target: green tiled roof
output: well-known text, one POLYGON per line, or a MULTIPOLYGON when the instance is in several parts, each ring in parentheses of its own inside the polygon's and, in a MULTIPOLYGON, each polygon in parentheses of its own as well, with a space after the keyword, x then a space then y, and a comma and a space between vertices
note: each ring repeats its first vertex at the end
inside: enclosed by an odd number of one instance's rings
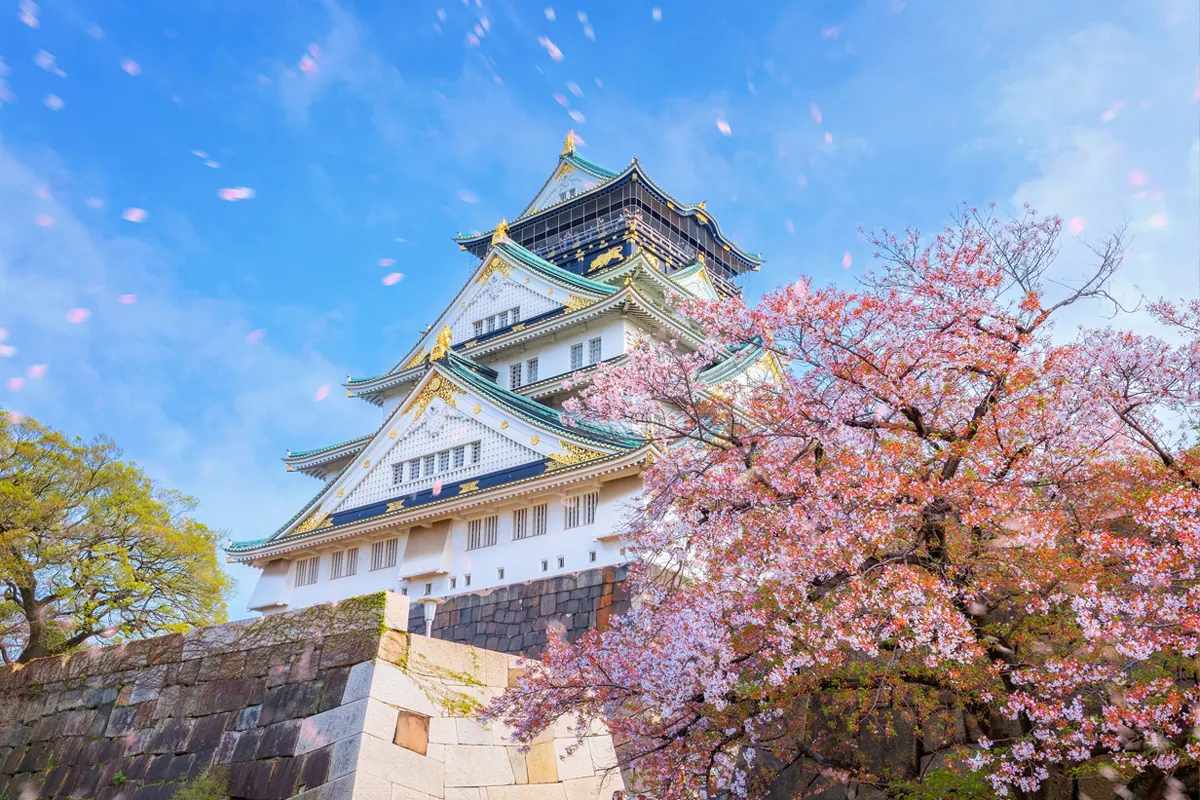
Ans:
POLYGON ((513 241, 503 241, 494 245, 494 249, 503 252, 506 256, 539 273, 548 279, 563 286, 596 295, 607 296, 615 293, 617 289, 606 284, 591 280, 559 267, 513 241))
POLYGON ((702 382, 709 385, 716 385, 733 378, 747 370, 767 351, 762 344, 760 337, 755 337, 752 341, 744 343, 733 349, 733 354, 728 358, 700 372, 697 378, 702 382))
POLYGON ((327 451, 331 451, 348 445, 361 444, 366 444, 372 437, 372 433, 353 439, 319 448, 303 451, 289 451, 287 459, 296 459, 314 456, 327 451))
POLYGON ((575 167, 592 175, 595 177, 606 180, 616 177, 619 173, 612 171, 578 155, 575 151, 571 152, 563 156, 563 160, 575 167))

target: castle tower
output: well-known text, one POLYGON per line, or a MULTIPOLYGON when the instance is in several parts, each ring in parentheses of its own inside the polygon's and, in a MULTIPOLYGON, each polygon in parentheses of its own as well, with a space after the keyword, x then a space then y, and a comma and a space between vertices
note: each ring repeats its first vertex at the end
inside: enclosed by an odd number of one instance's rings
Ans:
MULTIPOLYGON (((654 450, 640 435, 615 425, 565 424, 560 413, 570 378, 583 378, 601 362, 621 361, 631 336, 644 334, 698 348, 705 332, 665 303, 666 292, 710 298, 735 294, 737 277, 762 263, 730 242, 702 204, 680 204, 649 179, 635 159, 620 173, 607 170, 578 155, 570 132, 554 170, 527 208, 489 233, 457 237, 460 247, 478 257, 478 264, 458 294, 412 349, 381 375, 347 380, 347 393, 381 408, 380 428, 350 441, 286 455, 286 467, 322 481, 316 496, 275 533, 256 541, 235 542, 226 550, 230 559, 262 570, 248 608, 266 614, 387 589, 401 591, 433 613, 439 603, 510 587, 557 581, 589 571, 619 568, 625 560, 618 536, 622 517, 641 492, 640 474, 654 450)), ((753 370, 775 369, 771 354, 754 348, 725 356, 710 368, 709 383, 718 384, 753 370)), ((491 649, 527 650, 529 645, 497 638, 491 649)))

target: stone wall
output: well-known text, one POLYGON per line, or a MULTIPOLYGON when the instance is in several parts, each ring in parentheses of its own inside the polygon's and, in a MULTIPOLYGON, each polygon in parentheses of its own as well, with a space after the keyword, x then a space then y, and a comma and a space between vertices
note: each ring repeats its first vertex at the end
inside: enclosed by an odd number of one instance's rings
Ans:
POLYGON ((403 632, 410 618, 407 598, 386 593, 264 618, 30 662, 21 668, 0 668, 0 797, 17 800, 45 797, 100 798, 104 800, 168 800, 186 782, 205 775, 222 782, 224 796, 254 800, 356 800, 608 800, 623 784, 609 735, 590 730, 578 750, 568 725, 556 722, 525 754, 509 742, 503 730, 484 728, 473 719, 473 710, 505 690, 515 665, 514 657, 403 632))
MULTIPOLYGON (((541 655, 547 640, 547 628, 556 628, 572 642, 589 629, 606 627, 611 616, 623 613, 630 607, 625 583, 627 568, 622 566, 591 570, 473 593, 453 596, 440 603, 434 615, 432 637, 506 653, 517 653, 535 657, 541 655)), ((425 634, 424 609, 414 601, 408 631, 425 634)))

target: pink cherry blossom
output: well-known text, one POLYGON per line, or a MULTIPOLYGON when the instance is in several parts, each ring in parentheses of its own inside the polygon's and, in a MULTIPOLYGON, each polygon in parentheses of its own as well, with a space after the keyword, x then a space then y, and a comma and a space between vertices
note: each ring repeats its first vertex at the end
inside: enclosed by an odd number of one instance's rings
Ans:
POLYGON ((138 76, 141 72, 141 66, 135 61, 128 58, 121 59, 120 65, 121 69, 131 76, 138 76))
POLYGON ((148 218, 148 212, 144 209, 136 207, 127 207, 122 213, 122 219, 134 223, 142 223, 148 218))
POLYGON ((1169 223, 1166 215, 1161 213, 1156 213, 1149 217, 1146 223, 1147 227, 1157 229, 1167 227, 1169 223))
POLYGON ((83 323, 90 318, 92 312, 88 309, 82 308, 72 308, 67 313, 66 318, 67 322, 75 324, 83 323))
POLYGON ((460 189, 457 194, 458 198, 463 202, 470 204, 473 204, 479 202, 479 197, 472 191, 465 189, 460 189))
POLYGON ((305 74, 311 74, 317 72, 319 68, 316 60, 306 53, 300 59, 297 66, 300 71, 305 74))
POLYGON ((721 134, 727 136, 731 135, 731 128, 728 122, 721 118, 717 118, 716 125, 721 134))
POLYGON ((385 258, 378 259, 379 266, 384 267, 388 267, 392 266, 396 263, 394 258, 385 258))
POLYGON ((658 7, 653 8, 651 13, 653 22, 657 22, 661 21, 662 17, 662 10, 658 7))
POLYGON ((40 213, 34 219, 34 224, 40 227, 51 227, 54 223, 54 219, 50 214, 40 213))
POLYGON ((90 208, 97 209, 104 207, 104 202, 102 199, 95 197, 89 197, 86 201, 86 205, 90 208))
POLYGON ((844 269, 849 269, 852 264, 852 257, 849 252, 845 252, 842 259, 842 265, 844 269))
POLYGON ((557 18, 554 9, 551 7, 546 7, 544 10, 544 14, 545 18, 549 21, 553 21, 557 18))
POLYGON ((833 135, 829 132, 824 133, 824 140, 827 145, 831 145, 833 142, 833 135))
POLYGON ((1140 187, 1148 185, 1149 179, 1146 173, 1140 169, 1135 169, 1130 171, 1128 177, 1130 185, 1137 187, 1140 187))
POLYGON ((21 413, 13 411, 5 411, 6 418, 9 423, 15 425, 21 423, 24 417, 21 413))
POLYGON ((42 364, 36 364, 29 367, 26 372, 28 378, 34 380, 43 378, 48 370, 48 365, 42 364))
POLYGON ((879 263, 846 287, 801 279, 758 300, 673 298, 673 310, 709 334, 703 346, 635 337, 622 364, 601 364, 563 408, 572 420, 626 425, 643 433, 652 462, 643 473, 643 496, 617 532, 632 561, 626 588, 638 599, 626 613, 572 641, 552 632, 540 660, 532 660, 484 716, 511 726, 517 743, 529 744, 563 716, 582 733, 604 725, 620 743, 617 760, 637 775, 642 795, 667 800, 714 796, 764 797, 781 768, 805 774, 808 794, 905 783, 929 797, 950 795, 905 764, 860 758, 863 731, 905 749, 929 734, 936 718, 940 781, 969 781, 975 771, 997 796, 1038 796, 1082 773, 1164 787, 1192 780, 1200 763, 1200 690, 1189 670, 1200 650, 1200 462, 1194 423, 1200 415, 1200 301, 1148 303, 1148 334, 1122 330, 1108 294, 1128 246, 1118 235, 1097 243, 1094 272, 1069 285, 1048 277, 1065 224, 1027 210, 1011 222, 965 207, 948 229, 928 239, 914 232, 868 234, 879 263), (704 376, 732 352, 781 363, 752 377, 707 386, 704 376), (1076 331, 1052 328, 1067 307, 1112 327, 1076 331))
POLYGON ((131 305, 136 303, 137 299, 136 294, 122 294, 117 297, 118 304, 131 305))
POLYGON ((565 107, 569 105, 569 101, 566 96, 560 93, 555 93, 553 96, 556 102, 565 107))
POLYGON ((43 101, 44 106, 52 110, 57 111, 62 109, 66 105, 62 98, 54 94, 47 94, 43 101))
POLYGON ((29 0, 21 0, 18 9, 18 17, 20 21, 32 28, 38 28, 40 24, 38 17, 39 9, 38 4, 29 0))
POLYGON ((810 116, 817 125, 821 124, 823 118, 822 113, 818 106, 815 104, 810 104, 810 116))
POLYGON ((386 286, 392 286, 399 282, 404 278, 404 274, 399 272, 392 272, 382 278, 382 284, 386 286))
POLYGON ((788 234, 793 234, 795 230, 793 220, 790 218, 786 218, 784 222, 784 227, 788 234))
POLYGON ((838 38, 840 31, 840 26, 828 26, 822 28, 820 34, 823 39, 833 39, 838 38))
POLYGON ((24 387, 26 382, 24 378, 18 377, 12 377, 7 379, 6 384, 8 391, 13 392, 20 392, 24 387))
POLYGON ((322 401, 328 397, 330 390, 330 383, 323 383, 316 391, 314 395, 314 401, 322 401))
POLYGON ((1075 216, 1068 222, 1068 230, 1071 235, 1078 235, 1086 228, 1086 222, 1082 216, 1075 216))
POLYGON ((584 123, 586 120, 585 116, 579 110, 575 109, 571 109, 567 114, 577 123, 584 123))
POLYGON ((49 188, 44 185, 40 185, 35 188, 35 194, 39 199, 46 200, 51 199, 51 194, 49 188))
POLYGON ((265 329, 256 329, 247 334, 245 338, 245 342, 252 345, 260 342, 266 333, 265 329))

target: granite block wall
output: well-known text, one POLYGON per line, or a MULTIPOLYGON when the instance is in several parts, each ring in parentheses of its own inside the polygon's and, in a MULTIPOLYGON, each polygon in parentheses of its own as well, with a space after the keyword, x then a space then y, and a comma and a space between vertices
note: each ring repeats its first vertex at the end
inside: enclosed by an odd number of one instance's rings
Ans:
POLYGON ((225 796, 244 799, 369 800, 608 800, 625 785, 616 767, 611 738, 602 730, 589 731, 578 750, 568 725, 557 723, 525 754, 501 730, 483 727, 473 720, 473 710, 505 690, 516 664, 513 656, 405 633, 411 615, 407 597, 382 593, 335 604, 52 658, 0 669, 0 798, 30 800, 37 797, 166 800, 199 776, 218 776, 225 796))
MULTIPOLYGON (((629 599, 626 585, 627 567, 608 567, 449 597, 439 604, 434 615, 431 635, 435 638, 466 644, 495 651, 537 657, 545 648, 548 628, 556 628, 572 642, 589 629, 606 627, 610 618, 629 609, 629 599)), ((408 631, 425 634, 425 611, 418 602, 413 602, 408 631)))

